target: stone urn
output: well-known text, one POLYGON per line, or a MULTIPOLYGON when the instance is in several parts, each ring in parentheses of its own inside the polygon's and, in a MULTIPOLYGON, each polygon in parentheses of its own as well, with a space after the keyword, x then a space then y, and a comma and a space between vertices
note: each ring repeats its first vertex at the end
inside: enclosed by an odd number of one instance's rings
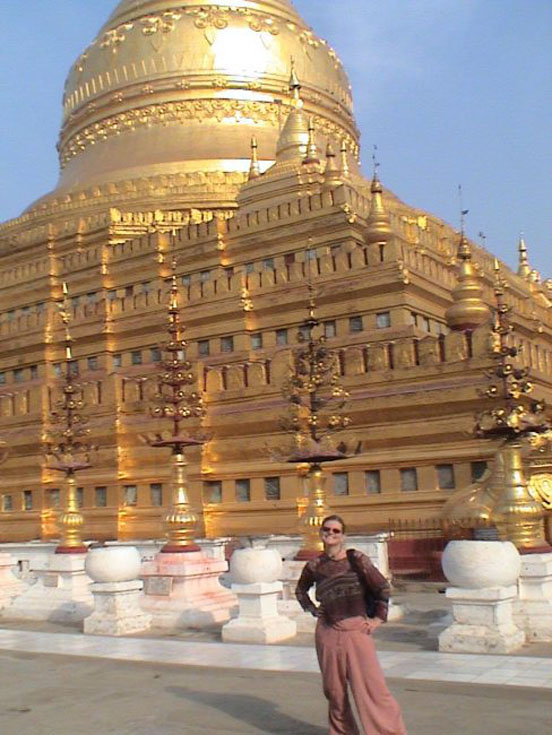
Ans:
POLYGON ((280 580, 282 573, 282 561, 279 552, 275 549, 264 548, 256 545, 255 547, 235 550, 230 560, 230 577, 232 584, 242 584, 270 583, 280 580))
POLYGON ((141 569, 141 558, 137 548, 132 546, 100 546, 90 548, 87 554, 85 562, 85 571, 94 582, 101 583, 109 583, 128 582, 138 579, 141 569))
POLYGON ((521 558, 514 544, 508 541, 493 541, 455 540, 448 543, 443 553, 442 560, 442 567, 447 580, 455 587, 469 589, 476 589, 506 587, 516 583, 521 571, 521 558))

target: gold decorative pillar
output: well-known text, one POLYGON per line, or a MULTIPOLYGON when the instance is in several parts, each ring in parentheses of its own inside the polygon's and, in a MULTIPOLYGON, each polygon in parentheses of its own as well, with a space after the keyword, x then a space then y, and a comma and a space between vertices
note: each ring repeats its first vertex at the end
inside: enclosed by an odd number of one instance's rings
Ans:
POLYGON ((66 476, 66 500, 65 509, 59 517, 58 522, 61 532, 61 541, 54 552, 57 554, 80 553, 87 553, 87 548, 82 541, 81 537, 81 533, 84 522, 83 516, 79 509, 77 500, 76 479, 73 472, 68 472, 66 476))
POLYGON ((318 556, 323 549, 322 542, 320 536, 320 530, 323 520, 330 512, 327 502, 327 495, 325 487, 326 480, 322 468, 319 464, 313 464, 309 467, 308 480, 308 501, 305 511, 300 520, 299 529, 303 538, 303 543, 302 547, 295 557, 298 560, 307 560, 318 556))
POLYGON ((190 506, 187 483, 187 461, 182 450, 172 454, 172 505, 164 520, 167 532, 168 541, 162 549, 163 553, 174 553, 198 551, 199 547, 195 543, 195 534, 197 530, 198 518, 190 506))
POLYGON ((501 492, 492 510, 492 517, 502 540, 510 540, 521 550, 538 549, 548 547, 544 534, 544 509, 531 495, 524 471, 522 453, 522 445, 520 441, 510 441, 497 451, 501 456, 504 471, 501 492))

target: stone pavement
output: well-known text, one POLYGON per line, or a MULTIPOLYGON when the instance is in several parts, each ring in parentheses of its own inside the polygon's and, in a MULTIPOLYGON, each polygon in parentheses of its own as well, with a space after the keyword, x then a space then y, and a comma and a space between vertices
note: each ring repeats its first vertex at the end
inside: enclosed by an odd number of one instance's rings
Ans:
MULTIPOLYGON (((6 735, 185 735, 284 733, 291 735, 326 735, 326 711, 311 636, 303 636, 281 646, 221 645, 217 631, 183 631, 173 636, 156 636, 154 632, 131 638, 84 637, 77 626, 2 621, 0 632, 0 734, 6 735)), ((403 707, 409 735, 542 735, 552 733, 552 646, 545 644, 525 646, 516 656, 492 656, 437 653, 435 637, 427 637, 428 627, 444 619, 449 602, 432 586, 399 592, 396 599, 409 608, 403 619, 377 630, 376 636, 380 659, 393 690, 403 707)))

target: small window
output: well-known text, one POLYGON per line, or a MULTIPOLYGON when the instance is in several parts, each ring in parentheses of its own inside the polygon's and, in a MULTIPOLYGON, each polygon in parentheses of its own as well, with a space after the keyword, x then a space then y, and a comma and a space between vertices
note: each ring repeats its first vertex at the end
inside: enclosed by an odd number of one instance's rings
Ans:
POLYGON ((134 293, 134 286, 130 285, 125 287, 125 297, 132 297, 134 293))
POLYGON ((191 285, 191 276, 189 275, 183 275, 181 278, 181 282, 183 286, 188 287, 191 285))
POLYGON ((475 461, 471 463, 471 478, 473 483, 480 481, 484 474, 487 470, 488 465, 486 461, 475 461))
POLYGON ((292 265, 295 261, 295 253, 288 253, 284 255, 284 264, 287 266, 292 265))
POLYGON ((131 364, 134 365, 141 365, 142 363, 142 352, 140 351, 132 351, 131 354, 131 364))
POLYGON ((23 507, 25 511, 28 511, 33 509, 33 492, 29 490, 27 490, 23 492, 23 507))
POLYGON ((204 483, 204 499, 206 503, 222 503, 222 481, 208 481, 204 483))
POLYGON ((99 366, 98 360, 98 356, 91 356, 87 358, 87 366, 89 370, 97 370, 99 366))
POLYGON ((61 377, 62 375, 62 367, 61 363, 55 363, 53 364, 53 368, 54 376, 57 377, 61 377))
POLYGON ((263 337, 262 333, 251 334, 251 347, 253 350, 257 350, 262 349, 263 345, 263 337))
POLYGON ((379 470, 370 470, 365 472, 365 485, 367 494, 377 494, 381 493, 381 474, 379 470))
POLYGON ((349 491, 348 472, 343 472, 341 473, 333 473, 333 489, 334 495, 339 496, 343 496, 348 495, 349 491))
POLYGON ((351 333, 359 332, 363 331, 363 321, 362 316, 354 316, 349 318, 349 329, 351 333))
POLYGON ((280 500, 280 477, 268 477, 264 478, 265 496, 266 500, 271 501, 275 501, 280 500))
POLYGON ((204 283, 210 280, 211 276, 211 271, 209 270, 204 270, 200 272, 200 283, 204 283))
POLYGON ((229 278, 234 274, 234 267, 232 266, 224 266, 223 269, 224 273, 228 279, 229 278))
POLYGON ((418 486, 417 473, 416 468, 400 468, 401 486, 401 492, 413 492, 418 490, 418 486))
POLYGON ((150 361, 153 363, 157 363, 161 362, 162 357, 160 348, 155 347, 150 349, 150 361))
POLYGON ((13 376, 14 382, 23 382, 24 378, 24 369, 20 368, 13 371, 13 376))
POLYGON ((79 374, 79 367, 77 359, 69 362, 69 372, 71 376, 78 376, 79 374))
POLYGON ((235 496, 237 502, 250 502, 250 479, 240 479, 235 481, 235 496))
POLYGON ((423 329, 424 329, 429 332, 431 331, 431 323, 429 318, 423 315, 422 319, 422 323, 423 329))
POLYGON ((221 338, 220 344, 221 346, 221 352, 228 353, 234 351, 234 341, 233 336, 226 336, 221 338))
POLYGON ((109 301, 113 301, 117 299, 117 291, 116 289, 112 289, 107 292, 107 297, 109 301))
POLYGON ((79 306, 80 302, 80 297, 78 296, 76 296, 71 298, 71 305, 73 309, 75 309, 79 306))
POLYGON ((276 330, 276 344, 279 346, 287 345, 288 343, 288 330, 286 329, 280 329, 276 330))
POLYGON ((25 316, 30 314, 31 308, 30 306, 24 306, 23 308, 22 306, 21 313, 24 317, 25 316))
POLYGON ((7 321, 13 321, 15 318, 15 310, 9 310, 7 313, 7 321))
POLYGON ((340 253, 341 249, 341 244, 336 244, 331 246, 330 251, 331 255, 334 257, 340 253))
POLYGON ((8 512, 13 511, 13 496, 10 494, 4 494, 2 500, 2 509, 4 512, 8 512))
POLYGON ((30 376, 31 380, 37 379, 38 377, 38 366, 36 365, 31 365, 30 368, 30 376))
POLYGON ((304 342, 309 340, 310 339, 311 329, 306 325, 300 325, 298 331, 298 338, 300 342, 304 342))
POLYGON ((390 312, 386 311, 387 312, 381 312, 376 314, 376 328, 380 329, 387 328, 391 326, 391 319, 390 312))
POLYGON ((438 485, 440 489, 446 490, 455 488, 455 479, 454 468, 452 464, 441 464, 436 466, 438 481, 438 485))
POLYGON ((250 262, 245 264, 245 272, 246 274, 250 274, 254 272, 255 271, 255 267, 253 262, 250 262))
POLYGON ((37 303, 35 308, 37 313, 44 313, 45 309, 45 304, 44 302, 41 302, 37 303))
POLYGON ((137 485, 125 485, 123 489, 124 493, 123 501, 125 506, 137 506, 137 485))
POLYGON ((209 356, 210 352, 209 340, 200 340, 198 343, 198 351, 200 356, 204 357, 209 356))
POLYGON ((309 248, 306 252, 306 261, 312 261, 316 260, 317 256, 317 251, 309 248))
POLYGON ((160 507, 163 503, 162 483, 150 483, 150 498, 151 506, 156 507, 160 507))
POLYGON ((76 497, 77 507, 82 508, 84 504, 84 489, 81 487, 77 487, 76 490, 76 497))
POLYGON ((60 508, 60 489, 52 489, 48 491, 47 500, 48 498, 48 504, 50 508, 60 508))
POLYGON ((332 320, 333 321, 327 321, 323 323, 324 329, 324 336, 327 338, 332 338, 336 336, 336 322, 332 320))
POLYGON ((119 353, 113 355, 113 367, 116 368, 120 368, 122 365, 122 355, 119 353))
POLYGON ((96 303, 97 297, 97 293, 95 292, 91 292, 86 294, 86 301, 88 305, 93 305, 96 303))
POLYGON ((6 377, 5 372, 0 372, 0 385, 2 385, 6 384, 6 377))
POLYGON ((95 489, 95 507, 107 507, 107 486, 96 486, 95 489))
POLYGON ((151 283, 150 281, 146 281, 141 283, 141 289, 143 293, 149 293, 151 290, 151 283))
POLYGON ((266 270, 274 271, 275 269, 275 265, 274 258, 270 257, 271 258, 265 258, 263 261, 263 268, 266 270))

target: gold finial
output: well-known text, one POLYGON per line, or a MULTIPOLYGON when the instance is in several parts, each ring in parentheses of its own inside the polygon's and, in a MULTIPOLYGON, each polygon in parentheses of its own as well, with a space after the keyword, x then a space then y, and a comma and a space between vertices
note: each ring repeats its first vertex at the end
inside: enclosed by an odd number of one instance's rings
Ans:
POLYGON ((248 180, 250 181, 254 179, 259 178, 261 174, 258 159, 257 149, 258 149, 257 141, 255 135, 251 139, 251 160, 248 180))
POLYGON ((371 198, 370 209, 367 221, 367 227, 365 237, 367 242, 373 244, 384 245, 391 239, 392 231, 389 216, 384 206, 383 199, 383 189, 377 171, 379 165, 376 161, 374 152, 373 158, 374 164, 374 171, 370 189, 371 191, 371 198))
POLYGON ((289 89, 292 94, 293 103, 296 108, 301 108, 303 105, 300 95, 301 87, 296 71, 295 66, 295 62, 293 57, 291 57, 290 62, 290 72, 289 89))
POLYGON ((526 245, 522 234, 521 232, 518 243, 519 263, 517 273, 518 275, 526 280, 530 278, 531 274, 531 269, 528 258, 528 253, 526 245))
POLYGON ((463 229, 464 223, 463 218, 468 210, 462 210, 462 228, 457 253, 459 264, 457 278, 457 284, 452 292, 453 304, 446 312, 445 316, 449 327, 456 331, 471 331, 490 319, 490 311, 483 299, 483 290, 481 282, 473 263, 471 248, 463 229))
POLYGON ((310 116, 308 127, 308 139, 307 152, 305 157, 302 162, 305 164, 316 164, 320 163, 315 139, 315 135, 314 118, 310 116))
POLYGON ((326 165, 324 175, 324 179, 323 188, 327 190, 333 190, 342 184, 342 176, 336 161, 336 155, 331 142, 329 140, 326 150, 326 165))
POLYGON ((348 178, 350 175, 350 170, 348 158, 348 154, 347 145, 345 139, 341 139, 340 152, 341 173, 344 178, 348 178))

